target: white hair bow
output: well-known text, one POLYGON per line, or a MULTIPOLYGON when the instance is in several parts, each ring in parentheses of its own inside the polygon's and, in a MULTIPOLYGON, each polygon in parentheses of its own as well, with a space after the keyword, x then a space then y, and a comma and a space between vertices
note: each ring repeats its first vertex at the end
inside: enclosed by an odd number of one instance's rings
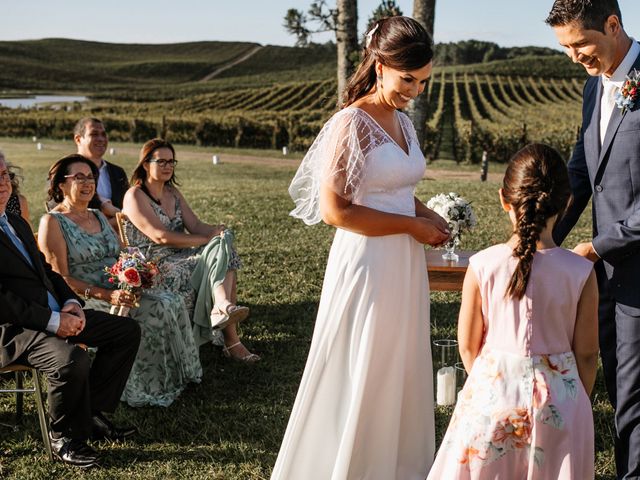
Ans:
POLYGON ((377 22, 374 27, 366 34, 366 39, 365 46, 368 48, 371 42, 373 35, 378 28, 379 24, 377 22))

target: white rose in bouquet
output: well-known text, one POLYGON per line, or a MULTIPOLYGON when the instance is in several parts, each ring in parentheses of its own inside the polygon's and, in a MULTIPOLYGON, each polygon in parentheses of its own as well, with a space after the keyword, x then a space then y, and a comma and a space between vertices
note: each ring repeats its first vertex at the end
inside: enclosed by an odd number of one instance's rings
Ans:
POLYGON ((448 223, 451 234, 451 239, 455 246, 459 245, 461 234, 469 231, 475 227, 477 223, 477 219, 471 207, 471 204, 463 197, 454 192, 450 192, 447 194, 441 193, 431 198, 427 203, 427 207, 431 209, 446 220, 448 223))

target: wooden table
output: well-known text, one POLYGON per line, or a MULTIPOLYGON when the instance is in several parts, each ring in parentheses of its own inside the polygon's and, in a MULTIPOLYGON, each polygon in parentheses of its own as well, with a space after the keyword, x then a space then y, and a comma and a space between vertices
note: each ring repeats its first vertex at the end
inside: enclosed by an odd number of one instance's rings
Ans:
POLYGON ((458 262, 447 261, 442 258, 443 250, 429 249, 425 251, 430 287, 430 291, 461 291, 465 274, 469 263, 469 257, 476 253, 475 251, 468 251, 462 250, 454 252, 460 256, 458 262))

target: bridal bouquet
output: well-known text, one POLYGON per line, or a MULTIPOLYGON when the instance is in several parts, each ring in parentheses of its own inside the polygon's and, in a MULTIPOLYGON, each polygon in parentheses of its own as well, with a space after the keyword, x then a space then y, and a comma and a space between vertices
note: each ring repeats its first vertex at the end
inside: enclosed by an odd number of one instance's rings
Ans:
POLYGON ((451 231, 451 239, 446 246, 447 252, 443 257, 448 260, 457 260, 457 256, 454 253, 455 247, 459 245, 461 234, 469 231, 475 227, 477 223, 477 219, 471 207, 471 203, 453 191, 446 194, 439 194, 431 198, 427 203, 427 207, 434 211, 448 222, 450 233, 451 231))
MULTIPOLYGON (((128 246, 127 250, 121 252, 119 257, 116 263, 110 267, 105 267, 105 272, 108 277, 108 282, 114 284, 118 289, 128 291, 138 295, 144 290, 153 286, 159 273, 157 266, 153 262, 147 261, 138 248, 128 246)), ((119 307, 118 315, 126 316, 130 308, 122 306, 111 306, 111 313, 114 314, 119 307)))

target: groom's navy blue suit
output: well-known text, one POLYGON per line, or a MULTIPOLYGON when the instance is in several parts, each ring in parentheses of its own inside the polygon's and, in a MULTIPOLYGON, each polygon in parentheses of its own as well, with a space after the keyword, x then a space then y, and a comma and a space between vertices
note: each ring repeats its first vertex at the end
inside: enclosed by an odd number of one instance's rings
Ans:
MULTIPOLYGON (((600 77, 592 77, 587 80, 583 93, 582 126, 580 136, 568 165, 574 201, 554 231, 554 238, 559 244, 574 226, 592 196, 593 247, 601 259, 595 265, 599 287, 599 324, 600 346, 606 385, 611 402, 616 410, 616 460, 619 477, 640 479, 640 101, 630 110, 624 112, 616 106, 613 111, 602 144, 600 138, 600 119, 602 84, 600 77)), ((640 56, 635 60, 633 68, 640 70, 640 56)))

